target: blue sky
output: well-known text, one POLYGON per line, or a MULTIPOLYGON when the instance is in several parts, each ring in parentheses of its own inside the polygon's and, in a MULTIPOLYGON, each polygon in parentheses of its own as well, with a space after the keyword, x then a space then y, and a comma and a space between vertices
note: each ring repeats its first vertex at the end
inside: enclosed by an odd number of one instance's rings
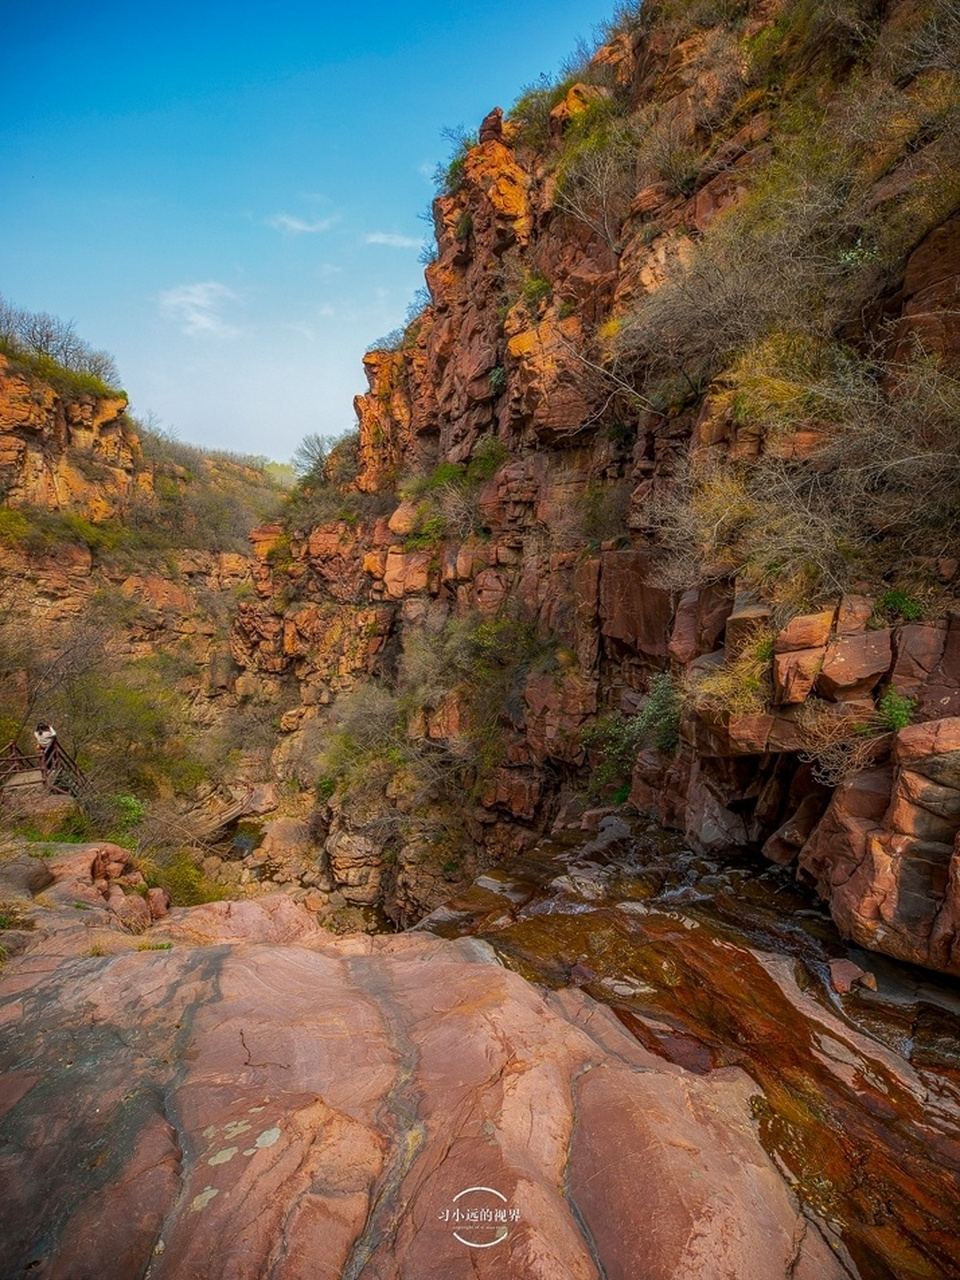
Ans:
POLYGON ((411 6, 376 0, 354 8, 323 3, 185 0, 37 1, 5 12, 0 67, 0 294, 19 306, 72 319, 84 340, 115 355, 135 414, 154 418, 184 441, 287 460, 307 432, 336 435, 353 427, 352 396, 365 388, 361 355, 378 337, 399 325, 423 278, 418 249, 431 230, 421 218, 433 195, 433 169, 450 153, 443 127, 475 129, 489 108, 510 103, 543 72, 553 77, 560 63, 612 13, 615 0, 492 0, 411 6))

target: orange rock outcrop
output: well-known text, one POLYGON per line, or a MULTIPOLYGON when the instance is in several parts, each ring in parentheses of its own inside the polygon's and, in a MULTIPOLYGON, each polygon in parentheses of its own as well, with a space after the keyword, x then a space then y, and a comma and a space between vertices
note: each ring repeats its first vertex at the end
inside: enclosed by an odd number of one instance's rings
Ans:
POLYGON ((4 487, 4 501, 11 506, 30 504, 45 508, 73 510, 96 522, 116 513, 135 491, 140 450, 136 433, 124 416, 126 397, 63 392, 0 355, 0 482, 4 487))

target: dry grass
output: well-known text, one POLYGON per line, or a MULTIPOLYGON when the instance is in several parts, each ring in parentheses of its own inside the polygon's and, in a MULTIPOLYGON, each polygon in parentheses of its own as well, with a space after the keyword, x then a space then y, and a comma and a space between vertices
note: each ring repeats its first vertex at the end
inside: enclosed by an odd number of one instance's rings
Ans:
POLYGON ((750 634, 738 653, 727 659, 722 666, 709 671, 692 673, 687 680, 686 696, 696 710, 715 716, 724 714, 743 715, 760 713, 769 705, 773 690, 772 675, 773 634, 763 627, 757 627, 750 634))

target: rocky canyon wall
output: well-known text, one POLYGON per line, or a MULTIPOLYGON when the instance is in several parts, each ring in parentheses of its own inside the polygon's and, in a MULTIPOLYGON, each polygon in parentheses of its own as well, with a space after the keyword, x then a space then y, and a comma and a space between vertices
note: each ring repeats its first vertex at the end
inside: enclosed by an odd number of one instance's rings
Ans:
MULTIPOLYGON (((249 695, 293 684, 301 704, 284 717, 280 770, 316 785, 316 747, 364 685, 398 693, 399 746, 377 797, 354 804, 341 775, 323 779, 314 820, 327 889, 409 923, 480 859, 509 857, 554 824, 579 820, 584 784, 599 776, 612 731, 633 742, 630 800, 707 849, 749 845, 797 868, 830 902, 840 927, 866 945, 957 973, 960 879, 960 622, 955 532, 945 527, 942 544, 870 530, 863 541, 879 558, 781 587, 772 559, 761 576, 715 543, 710 565, 684 579, 670 544, 670 502, 687 486, 703 504, 713 476, 729 484, 763 463, 773 476, 825 473, 841 428, 810 392, 784 428, 783 392, 759 382, 747 359, 781 340, 875 360, 877 395, 888 395, 909 352, 946 375, 957 354, 960 245, 956 151, 941 128, 958 75, 950 57, 911 63, 895 91, 926 112, 927 129, 883 125, 834 207, 847 239, 829 245, 836 274, 816 292, 807 329, 775 310, 783 273, 759 281, 769 263, 800 252, 797 226, 807 217, 821 257, 827 232, 785 189, 780 206, 790 234, 772 254, 756 210, 815 115, 846 138, 913 47, 927 12, 903 4, 821 31, 803 6, 752 4, 721 24, 678 23, 667 5, 622 30, 553 95, 528 95, 507 117, 495 110, 454 160, 434 210, 438 253, 425 271, 430 301, 393 343, 364 357, 370 391, 357 399, 359 473, 353 485, 334 487, 344 506, 256 531, 256 597, 240 606, 232 647, 249 695), (672 687, 679 742, 667 751, 628 732, 665 673, 672 687), (468 635, 480 675, 457 663, 428 689, 410 674, 425 643, 439 662, 457 628, 468 635), (497 714, 484 718, 476 693, 497 658, 483 644, 503 645, 497 714), (449 765, 419 781, 409 755, 449 765), (741 333, 744 313, 773 308, 741 333), (476 759, 479 738, 496 746, 476 759)), ((809 148, 797 169, 808 196, 826 160, 809 148)), ((727 528, 742 492, 730 489, 715 526, 727 528)), ((867 505, 895 499, 879 482, 867 505)))

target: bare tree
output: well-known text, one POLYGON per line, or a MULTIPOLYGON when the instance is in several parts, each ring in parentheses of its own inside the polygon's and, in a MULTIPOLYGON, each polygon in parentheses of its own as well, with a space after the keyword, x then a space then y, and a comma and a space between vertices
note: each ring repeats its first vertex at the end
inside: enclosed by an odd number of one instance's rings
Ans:
POLYGON ((556 208, 586 225, 598 235, 617 258, 622 252, 621 231, 635 187, 636 140, 631 130, 622 122, 612 122, 573 146, 561 165, 554 203, 556 208))
POLYGON ((13 305, 0 297, 0 338, 8 347, 34 357, 45 358, 72 372, 92 375, 108 386, 119 386, 120 378, 113 357, 103 350, 96 350, 78 336, 72 321, 64 321, 46 312, 33 313, 13 305))

